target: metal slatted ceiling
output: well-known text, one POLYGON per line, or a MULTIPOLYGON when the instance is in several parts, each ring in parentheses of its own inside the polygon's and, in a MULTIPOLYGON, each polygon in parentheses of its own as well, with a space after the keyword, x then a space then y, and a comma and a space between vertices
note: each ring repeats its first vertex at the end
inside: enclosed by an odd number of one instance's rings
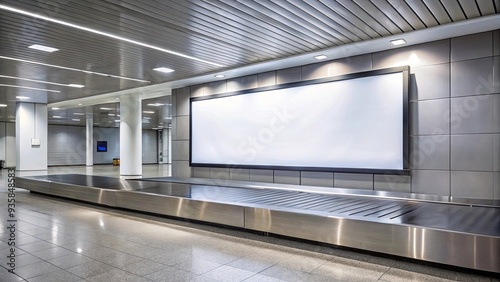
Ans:
MULTIPOLYGON (((262 1, 246 0, 172 0, 168 1, 100 0, 43 1, 39 0, 0 0, 2 4, 117 35, 223 65, 229 68, 306 53, 344 44, 363 41, 492 14, 499 13, 500 0, 410 0, 296 0, 291 1, 277 0, 262 1)), ((148 80, 154 83, 177 80, 219 70, 219 67, 79 30, 0 9, 0 56, 4 56, 127 77, 148 80), (61 50, 51 54, 25 48, 34 43, 58 48, 61 50), (167 74, 160 74, 151 70, 161 66, 172 68, 175 72, 167 74)), ((0 59, 0 75, 15 76, 61 83, 73 83, 84 84, 86 88, 76 89, 0 77, 0 84, 13 84, 62 91, 57 93, 0 87, 0 103, 9 103, 9 108, 0 111, 0 121, 12 115, 16 95, 31 95, 34 99, 45 100, 50 103, 142 86, 148 83, 119 79, 0 59)))

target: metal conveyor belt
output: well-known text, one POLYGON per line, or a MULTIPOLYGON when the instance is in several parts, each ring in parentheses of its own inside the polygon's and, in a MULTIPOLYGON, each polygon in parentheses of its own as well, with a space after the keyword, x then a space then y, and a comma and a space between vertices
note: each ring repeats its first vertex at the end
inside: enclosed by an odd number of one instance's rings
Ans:
POLYGON ((488 271, 500 272, 500 209, 496 202, 476 203, 456 202, 422 199, 412 196, 407 198, 393 193, 384 193, 385 197, 372 193, 329 193, 322 190, 303 191, 300 187, 274 184, 267 187, 263 183, 237 182, 215 183, 211 180, 164 178, 126 180, 115 178, 72 174, 25 177, 17 177, 17 186, 33 191, 111 206, 217 223, 362 249, 488 271))

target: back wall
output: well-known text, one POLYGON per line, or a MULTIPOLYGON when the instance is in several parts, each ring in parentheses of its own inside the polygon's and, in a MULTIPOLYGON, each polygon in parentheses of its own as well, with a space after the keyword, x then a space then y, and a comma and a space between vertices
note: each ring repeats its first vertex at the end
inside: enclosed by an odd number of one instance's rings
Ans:
POLYGON ((196 177, 278 183, 364 189, 382 191, 394 191, 469 198, 500 199, 500 30, 487 32, 394 49, 380 52, 263 73, 248 76, 174 89, 172 93, 174 106, 172 126, 172 175, 179 177, 196 177), (360 174, 282 170, 264 170, 225 168, 198 168, 189 166, 189 98, 292 82, 404 65, 411 65, 410 100, 410 175, 360 174))
MULTIPOLYGON (((53 125, 48 125, 48 166, 63 165, 86 165, 86 132, 85 127, 79 126, 53 125)), ((119 157, 119 128, 114 128, 94 127, 93 131, 94 133, 94 157, 94 164, 111 164, 113 158, 119 157), (108 141, 108 152, 96 152, 96 141, 108 141)), ((16 165, 15 123, 6 123, 0 122, 0 160, 6 160, 6 166, 12 167, 16 165)), ((143 155, 142 160, 143 164, 147 164, 158 163, 157 157, 158 151, 157 131, 153 130, 142 130, 143 155)))

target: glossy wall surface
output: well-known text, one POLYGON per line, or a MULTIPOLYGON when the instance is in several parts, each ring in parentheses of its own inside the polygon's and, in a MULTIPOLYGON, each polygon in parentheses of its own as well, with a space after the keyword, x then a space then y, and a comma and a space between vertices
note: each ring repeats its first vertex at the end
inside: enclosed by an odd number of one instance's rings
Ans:
POLYGON ((286 69, 175 89, 173 95, 174 110, 172 144, 173 149, 172 170, 173 176, 212 178, 221 180, 242 180, 263 182, 350 188, 360 188, 369 190, 406 192, 469 198, 500 199, 500 30, 487 32, 394 49, 386 51, 286 69), (189 168, 189 98, 298 81, 410 64, 410 156, 411 172, 410 176, 398 175, 338 173, 279 170, 260 170, 229 168, 189 168))

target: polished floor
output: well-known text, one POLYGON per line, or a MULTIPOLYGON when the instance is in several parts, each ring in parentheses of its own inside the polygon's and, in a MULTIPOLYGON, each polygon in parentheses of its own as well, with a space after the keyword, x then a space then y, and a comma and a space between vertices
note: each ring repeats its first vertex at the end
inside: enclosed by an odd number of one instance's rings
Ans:
MULTIPOLYGON (((7 191, 8 170, 2 170, 0 177, 0 281, 196 281, 500 281, 494 274, 472 273, 466 270, 450 269, 407 260, 403 260, 326 246, 294 241, 237 230, 181 221, 122 210, 113 209, 67 200, 32 194, 25 190, 17 189, 15 194, 16 204, 15 208, 16 228, 14 239, 16 244, 15 275, 8 273, 10 248, 7 244, 12 236, 7 228, 12 222, 8 222, 7 191)), ((52 167, 46 172, 22 172, 17 175, 29 175, 75 173, 119 177, 119 168, 111 166, 96 166, 88 168, 83 167, 52 167)), ((143 169, 143 177, 170 176, 170 165, 145 165, 143 169)))

